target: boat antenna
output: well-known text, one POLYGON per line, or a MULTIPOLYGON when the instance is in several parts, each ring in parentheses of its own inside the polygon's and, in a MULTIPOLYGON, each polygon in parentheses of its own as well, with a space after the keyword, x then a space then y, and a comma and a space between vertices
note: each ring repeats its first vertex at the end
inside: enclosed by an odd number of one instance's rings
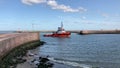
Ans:
POLYGON ((61 22, 61 28, 63 28, 63 22, 61 22))

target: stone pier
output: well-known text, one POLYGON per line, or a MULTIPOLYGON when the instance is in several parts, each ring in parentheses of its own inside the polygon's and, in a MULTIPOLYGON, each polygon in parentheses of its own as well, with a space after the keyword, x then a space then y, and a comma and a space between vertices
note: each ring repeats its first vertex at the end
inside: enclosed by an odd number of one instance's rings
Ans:
POLYGON ((82 30, 82 32, 81 30, 79 34, 85 35, 88 34, 120 34, 120 30, 82 30))
POLYGON ((39 32, 28 32, 30 33, 24 32, 26 33, 18 33, 4 34, 0 34, 0 59, 6 55, 8 53, 14 48, 26 43, 34 41, 38 41, 36 40, 40 41, 39 32))

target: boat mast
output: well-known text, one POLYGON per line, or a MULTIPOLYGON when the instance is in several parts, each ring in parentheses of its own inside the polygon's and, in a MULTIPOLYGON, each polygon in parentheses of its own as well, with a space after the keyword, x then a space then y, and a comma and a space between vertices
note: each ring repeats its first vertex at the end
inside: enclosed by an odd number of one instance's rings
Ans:
POLYGON ((63 26, 63 22, 61 22, 61 30, 63 31, 64 30, 63 26))
POLYGON ((63 22, 61 22, 61 28, 63 28, 63 22))

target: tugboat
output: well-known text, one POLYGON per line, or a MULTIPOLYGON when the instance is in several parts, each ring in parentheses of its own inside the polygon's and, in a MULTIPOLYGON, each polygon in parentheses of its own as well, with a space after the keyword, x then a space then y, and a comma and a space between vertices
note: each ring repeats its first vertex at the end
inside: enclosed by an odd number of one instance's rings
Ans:
POLYGON ((53 34, 46 34, 42 36, 46 37, 68 37, 72 34, 69 32, 65 31, 63 27, 63 23, 61 21, 61 26, 60 28, 59 26, 57 31, 52 33, 53 34))

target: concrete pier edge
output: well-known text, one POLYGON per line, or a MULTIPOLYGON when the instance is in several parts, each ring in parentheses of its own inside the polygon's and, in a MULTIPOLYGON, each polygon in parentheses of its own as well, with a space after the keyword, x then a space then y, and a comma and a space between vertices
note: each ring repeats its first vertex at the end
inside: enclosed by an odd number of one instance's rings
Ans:
POLYGON ((78 34, 84 35, 93 34, 120 34, 120 30, 81 30, 78 34))
POLYGON ((14 48, 2 56, 0 57, 0 61, 2 61, 7 55, 8 57, 8 54, 12 52, 16 49, 21 48, 19 47, 23 47, 32 43, 35 44, 33 43, 40 42, 40 40, 35 40, 37 41, 33 41, 22 44, 19 46, 14 48))
POLYGON ((1 39, 0 37, 0 60, 5 56, 12 50, 17 47, 18 47, 27 43, 38 41, 40 41, 40 37, 38 32, 34 32, 33 34, 33 32, 29 33, 25 32, 26 33, 15 33, 8 35, 9 36, 1 39))

